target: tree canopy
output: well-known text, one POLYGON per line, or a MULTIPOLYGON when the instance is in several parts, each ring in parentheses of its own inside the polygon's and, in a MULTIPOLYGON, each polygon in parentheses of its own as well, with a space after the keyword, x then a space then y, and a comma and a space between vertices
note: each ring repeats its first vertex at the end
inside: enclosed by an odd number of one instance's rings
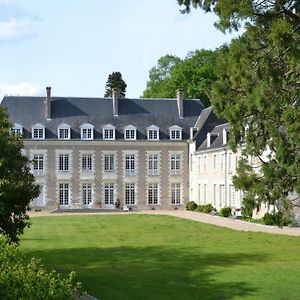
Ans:
POLYGON ((4 107, 0 107, 0 233, 8 236, 12 242, 18 242, 18 235, 23 233, 25 227, 29 227, 29 218, 27 214, 31 200, 38 196, 39 192, 39 188, 35 183, 34 177, 30 172, 28 159, 20 153, 23 147, 22 139, 11 133, 11 125, 9 121, 4 107))
POLYGON ((216 80, 215 71, 215 64, 218 53, 218 51, 202 50, 197 50, 193 52, 189 52, 185 59, 183 60, 176 56, 170 55, 165 55, 158 60, 157 66, 154 66, 149 72, 149 80, 146 89, 143 94, 143 97, 148 98, 173 98, 177 89, 181 87, 184 91, 186 98, 194 98, 201 99, 206 106, 210 106, 209 95, 212 83, 216 80))
POLYGON ((105 89, 106 89, 104 97, 112 97, 112 91, 113 89, 117 89, 118 90, 120 95, 124 97, 126 92, 127 85, 124 80, 123 81, 122 74, 119 72, 111 72, 113 73, 109 74, 108 79, 106 83, 105 89))
POLYGON ((244 33, 229 45, 222 48, 217 67, 218 80, 212 86, 211 100, 216 112, 222 117, 228 120, 232 128, 231 144, 234 149, 240 144, 244 147, 243 158, 240 162, 237 175, 235 179, 235 185, 245 191, 244 203, 251 209, 263 202, 276 205, 279 210, 289 206, 299 204, 299 198, 294 193, 300 194, 300 61, 300 2, 291 0, 247 0, 243 1, 213 0, 178 0, 179 4, 184 6, 183 12, 189 12, 192 7, 214 12, 220 18, 216 25, 221 31, 234 30, 244 27, 244 33), (250 157, 257 157, 255 164, 251 163, 250 157))

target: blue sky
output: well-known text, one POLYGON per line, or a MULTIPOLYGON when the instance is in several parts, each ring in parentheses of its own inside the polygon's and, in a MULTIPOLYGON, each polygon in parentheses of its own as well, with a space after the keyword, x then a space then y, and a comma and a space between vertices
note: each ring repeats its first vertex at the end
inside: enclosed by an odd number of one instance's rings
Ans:
POLYGON ((5 94, 12 95, 45 95, 45 86, 51 86, 53 96, 100 97, 104 95, 106 81, 109 74, 114 71, 120 71, 127 84, 127 97, 139 97, 145 89, 149 71, 161 56, 171 54, 184 58, 189 51, 199 49, 213 49, 230 40, 232 36, 223 34, 214 28, 215 16, 211 14, 205 14, 200 11, 194 11, 186 16, 181 14, 176 0, 113 0, 109 1, 95 0, 0 0, 0 100, 5 94))

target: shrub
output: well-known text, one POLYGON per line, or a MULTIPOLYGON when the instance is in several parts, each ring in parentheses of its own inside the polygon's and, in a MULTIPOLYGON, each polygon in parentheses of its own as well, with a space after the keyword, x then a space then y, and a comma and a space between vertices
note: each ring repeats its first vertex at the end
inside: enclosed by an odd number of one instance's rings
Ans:
POLYGON ((293 218, 289 218, 285 217, 284 216, 282 212, 278 212, 276 213, 266 213, 263 217, 262 219, 264 224, 267 225, 271 225, 275 226, 276 225, 280 227, 289 225, 293 224, 293 218))
POLYGON ((197 204, 193 201, 189 201, 186 205, 186 209, 190 211, 195 211, 197 208, 197 204))
POLYGON ((213 204, 209 204, 205 205, 199 205, 196 210, 199 212, 206 213, 208 214, 212 212, 213 211, 215 211, 215 208, 211 205, 213 204))
POLYGON ((8 241, 2 236, 0 236, 0 299, 12 300, 15 299, 58 299, 74 299, 74 292, 80 294, 80 285, 74 283, 74 272, 72 272, 65 278, 54 271, 48 272, 45 271, 40 263, 40 261, 35 258, 27 258, 17 249, 16 244, 8 244, 8 241))
POLYGON ((231 209, 230 207, 226 207, 221 209, 219 214, 221 215, 219 216, 225 217, 229 217, 231 214, 231 209))

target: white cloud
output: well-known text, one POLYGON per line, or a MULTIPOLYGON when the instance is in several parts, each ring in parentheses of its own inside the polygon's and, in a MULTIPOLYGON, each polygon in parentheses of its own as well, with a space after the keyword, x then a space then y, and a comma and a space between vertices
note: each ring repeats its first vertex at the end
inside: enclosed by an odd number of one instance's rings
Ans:
POLYGON ((11 5, 9 4, 14 4, 15 2, 15 0, 0 0, 0 4, 11 5))
POLYGON ((0 95, 7 95, 18 96, 16 95, 25 96, 41 96, 45 94, 44 88, 38 85, 29 83, 27 82, 23 82, 16 84, 12 84, 0 83, 0 95))
POLYGON ((1 22, 0 23, 0 40, 13 40, 27 36, 31 35, 30 25, 29 22, 23 21, 19 21, 14 19, 10 19, 12 20, 1 22))

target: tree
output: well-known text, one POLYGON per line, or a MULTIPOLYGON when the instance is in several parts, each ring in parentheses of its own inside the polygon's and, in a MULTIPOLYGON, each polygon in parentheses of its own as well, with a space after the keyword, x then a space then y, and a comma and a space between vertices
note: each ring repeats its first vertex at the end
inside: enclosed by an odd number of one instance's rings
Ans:
POLYGON ((177 89, 181 87, 184 91, 186 98, 194 98, 201 99, 206 106, 210 105, 209 95, 212 83, 216 80, 215 69, 215 63, 218 55, 218 51, 202 50, 198 50, 189 52, 185 59, 182 60, 175 56, 167 55, 159 59, 157 66, 152 68, 149 73, 149 80, 147 83, 147 87, 143 95, 144 97, 161 98, 173 98, 177 89))
POLYGON ((11 131, 12 126, 8 120, 8 117, 4 108, 0 106, 0 233, 9 236, 12 242, 18 242, 18 235, 22 234, 25 227, 29 227, 29 217, 27 213, 29 206, 31 200, 38 196, 39 192, 39 187, 35 184, 35 180, 30 171, 28 164, 29 162, 27 158, 21 154, 23 143, 20 137, 16 137, 11 131))
POLYGON ((111 72, 113 73, 109 74, 105 89, 106 89, 104 97, 112 97, 112 91, 113 89, 117 89, 119 91, 120 95, 124 97, 126 91, 127 85, 123 79, 122 78, 122 74, 119 72, 111 72))
POLYGON ((258 206, 263 202, 276 205, 279 211, 287 210, 294 205, 299 205, 300 183, 300 57, 300 2, 293 0, 247 0, 243 1, 211 0, 178 0, 179 5, 184 5, 183 12, 189 12, 191 7, 200 8, 206 11, 213 11, 219 18, 217 25, 222 31, 237 30, 244 26, 244 33, 227 47, 223 47, 217 68, 218 72, 218 79, 213 86, 211 100, 216 112, 222 117, 228 120, 232 128, 231 145, 234 150, 239 145, 244 147, 243 153, 234 182, 237 187, 245 191, 244 203, 249 209, 258 206), (250 157, 256 157, 256 164, 250 163, 250 157))

